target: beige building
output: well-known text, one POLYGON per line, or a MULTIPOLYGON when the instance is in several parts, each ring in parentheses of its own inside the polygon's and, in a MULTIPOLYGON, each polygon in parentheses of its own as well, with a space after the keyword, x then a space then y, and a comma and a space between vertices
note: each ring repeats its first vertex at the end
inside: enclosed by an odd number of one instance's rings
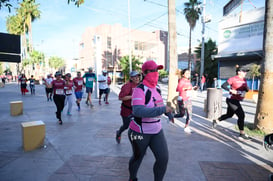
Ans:
MULTIPOLYGON (((117 60, 124 56, 129 56, 129 33, 128 28, 123 27, 119 24, 111 25, 103 24, 96 27, 90 27, 86 29, 82 36, 80 44, 79 54, 79 58, 77 62, 76 69, 78 70, 83 69, 85 70, 89 67, 94 67, 96 71, 104 70, 113 71, 113 63, 117 58, 117 60)), ((153 32, 149 32, 138 30, 133 30, 133 28, 130 32, 130 41, 131 55, 136 57, 143 62, 149 59, 155 60, 159 64, 163 64, 166 68, 167 62, 167 48, 168 36, 167 32, 160 31, 160 30, 153 32)))

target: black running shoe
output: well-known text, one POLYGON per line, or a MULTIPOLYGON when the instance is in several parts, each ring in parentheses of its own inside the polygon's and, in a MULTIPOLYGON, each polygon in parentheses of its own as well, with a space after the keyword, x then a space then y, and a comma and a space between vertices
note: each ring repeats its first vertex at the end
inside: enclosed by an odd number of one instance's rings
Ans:
POLYGON ((217 125, 217 121, 215 120, 213 120, 212 124, 212 128, 215 129, 217 125))
POLYGON ((246 134, 240 134, 239 137, 240 140, 250 140, 251 138, 246 134))
POLYGON ((120 144, 121 138, 121 136, 117 130, 116 133, 116 141, 119 145, 120 144))
POLYGON ((174 118, 178 118, 182 117, 181 114, 176 114, 175 113, 174 118))

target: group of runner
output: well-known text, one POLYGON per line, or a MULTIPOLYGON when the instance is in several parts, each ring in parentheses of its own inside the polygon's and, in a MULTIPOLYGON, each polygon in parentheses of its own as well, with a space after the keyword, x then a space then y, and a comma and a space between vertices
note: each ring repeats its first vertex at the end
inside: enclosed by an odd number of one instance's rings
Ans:
POLYGON ((33 75, 32 74, 30 79, 27 79, 25 75, 25 74, 21 74, 18 79, 18 81, 20 84, 21 90, 21 94, 23 95, 27 94, 25 93, 30 91, 27 88, 27 84, 28 80, 30 82, 29 84, 31 92, 31 95, 35 95, 35 81, 37 80, 35 80, 33 75))
MULTIPOLYGON (((161 65, 157 65, 154 61, 150 60, 145 62, 142 66, 142 73, 139 73, 135 71, 130 72, 130 81, 123 85, 119 94, 119 98, 122 102, 120 115, 121 115, 123 124, 121 126, 116 132, 116 142, 120 144, 122 132, 129 128, 128 133, 128 137, 131 144, 133 153, 129 163, 129 181, 137 181, 137 173, 144 156, 148 147, 152 150, 155 160, 153 168, 154 174, 154 180, 162 181, 167 167, 168 159, 168 150, 166 141, 161 124, 161 115, 166 114, 170 121, 174 122, 173 117, 171 116, 174 111, 169 106, 164 105, 159 85, 157 85, 158 81, 158 70, 164 67, 161 65), (141 74, 144 79, 140 82, 141 74)), ((221 121, 232 117, 235 113, 238 117, 239 139, 244 140, 249 140, 250 138, 244 131, 244 120, 245 114, 240 103, 244 98, 244 93, 248 91, 248 88, 245 77, 248 70, 247 68, 237 67, 236 72, 236 76, 229 78, 222 86, 222 88, 229 92, 230 96, 226 100, 228 108, 227 109, 227 113, 223 115, 216 120, 213 120, 212 127, 213 129, 221 121)), ((184 130, 188 134, 192 132, 190 128, 190 122, 192 119, 192 106, 191 95, 193 90, 197 90, 198 86, 192 86, 190 79, 190 71, 187 69, 183 69, 176 90, 178 93, 178 97, 177 102, 179 109, 178 113, 173 116, 177 118, 182 118, 186 113, 186 120, 184 130)))
POLYGON ((110 91, 109 85, 111 84, 111 78, 107 75, 107 71, 104 70, 97 80, 96 74, 94 73, 92 68, 89 68, 87 72, 81 77, 81 72, 77 72, 77 76, 72 79, 71 73, 68 73, 63 76, 61 72, 57 71, 55 74, 55 80, 50 73, 48 74, 46 79, 43 79, 45 85, 45 89, 47 98, 47 101, 52 101, 52 96, 57 109, 56 113, 56 117, 60 125, 63 123, 62 116, 61 118, 61 113, 67 104, 67 115, 71 116, 73 101, 73 93, 75 94, 76 100, 77 110, 80 112, 81 108, 80 104, 83 96, 83 89, 85 85, 87 95, 86 104, 92 108, 95 107, 93 106, 91 96, 93 92, 93 86, 95 82, 99 81, 99 105, 101 105, 101 96, 105 93, 105 104, 109 104, 108 99, 108 95, 110 91))

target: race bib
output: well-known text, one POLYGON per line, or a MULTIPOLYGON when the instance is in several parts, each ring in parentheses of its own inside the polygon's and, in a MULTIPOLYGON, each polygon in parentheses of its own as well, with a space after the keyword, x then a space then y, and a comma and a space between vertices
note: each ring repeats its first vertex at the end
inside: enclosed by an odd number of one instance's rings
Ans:
POLYGON ((56 94, 59 95, 63 95, 64 94, 64 90, 62 89, 56 89, 56 94))
POLYGON ((240 97, 244 98, 245 97, 246 91, 237 91, 237 94, 241 96, 240 97))
POLYGON ((188 97, 192 97, 192 90, 187 90, 186 93, 187 98, 188 97))
POLYGON ((91 78, 92 77, 88 78, 88 81, 93 81, 95 79, 93 77, 91 78))
POLYGON ((27 82, 23 81, 20 83, 24 84, 27 82))
POLYGON ((34 82, 29 83, 32 85, 34 85, 34 82))
POLYGON ((66 90, 66 94, 72 94, 72 90, 66 90))
POLYGON ((80 86, 83 85, 83 81, 78 81, 78 85, 80 86))

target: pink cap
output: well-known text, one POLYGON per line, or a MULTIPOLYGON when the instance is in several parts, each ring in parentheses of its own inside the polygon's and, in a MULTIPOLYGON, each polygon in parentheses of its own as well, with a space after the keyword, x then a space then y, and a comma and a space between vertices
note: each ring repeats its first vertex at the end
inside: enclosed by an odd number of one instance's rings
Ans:
POLYGON ((142 71, 144 72, 146 70, 150 70, 159 69, 157 70, 163 69, 163 65, 157 65, 153 60, 149 60, 145 62, 142 66, 142 71))

